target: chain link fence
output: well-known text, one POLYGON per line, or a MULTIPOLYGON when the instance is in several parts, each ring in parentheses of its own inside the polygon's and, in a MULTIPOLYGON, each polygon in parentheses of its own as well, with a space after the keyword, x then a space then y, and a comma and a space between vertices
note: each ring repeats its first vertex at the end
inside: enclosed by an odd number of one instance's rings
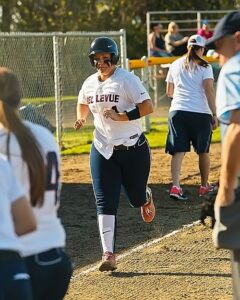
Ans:
POLYGON ((76 112, 77 96, 84 80, 95 71, 90 64, 88 57, 89 48, 91 43, 96 37, 103 36, 108 36, 114 39, 117 43, 120 50, 120 63, 123 68, 126 68, 126 34, 124 30, 119 31, 95 32, 44 33, 0 33, 0 65, 11 69, 16 73, 22 85, 22 105, 20 108, 20 115, 25 119, 41 124, 56 134, 57 140, 62 150, 92 141, 93 122, 90 118, 83 133, 75 132, 73 126, 76 116, 76 112))
MULTIPOLYGON (((93 125, 93 120, 90 114, 87 122, 84 127, 84 130, 76 131, 72 128, 76 118, 76 111, 77 97, 80 89, 85 79, 91 74, 95 72, 89 61, 88 56, 89 48, 92 41, 99 36, 108 36, 113 38, 117 43, 120 50, 120 65, 124 68, 129 69, 129 62, 126 57, 126 38, 124 30, 112 32, 90 32, 56 33, 14 33, 8 34, 4 33, 0 33, 0 65, 5 66, 13 70, 21 81, 23 100, 19 111, 23 119, 29 120, 42 125, 46 127, 55 134, 60 148, 66 153, 72 153, 72 149, 75 149, 76 153, 80 152, 89 151, 90 145, 92 141, 93 125)), ((168 69, 168 65, 146 65, 146 67, 135 68, 132 72, 136 75, 140 77, 143 83, 148 90, 153 101, 155 108, 151 118, 167 118, 170 103, 165 93, 165 80, 168 69)), ((144 132, 149 132, 150 128, 150 118, 148 116, 142 119, 144 132)), ((145 64, 147 58, 143 57, 145 64)))

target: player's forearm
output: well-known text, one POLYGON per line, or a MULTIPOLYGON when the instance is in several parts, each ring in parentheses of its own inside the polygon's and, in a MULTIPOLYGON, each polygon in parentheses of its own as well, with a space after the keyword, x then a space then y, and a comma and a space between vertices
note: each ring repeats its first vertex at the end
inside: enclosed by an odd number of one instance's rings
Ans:
POLYGON ((208 102, 209 107, 213 115, 216 115, 215 97, 215 94, 213 86, 212 88, 206 89, 205 91, 208 102))
POLYGON ((143 117, 152 113, 153 111, 153 105, 151 100, 150 99, 146 99, 148 100, 145 100, 141 103, 137 104, 137 105, 139 109, 140 116, 143 117))
POLYGON ((174 93, 174 84, 170 82, 167 82, 166 87, 166 93, 169 98, 172 98, 174 93))
POLYGON ((175 48, 176 47, 183 45, 186 41, 183 39, 176 41, 172 41, 172 44, 175 48))
POLYGON ((146 99, 148 100, 145 100, 141 103, 137 104, 136 107, 128 111, 122 112, 116 112, 116 110, 112 109, 105 109, 103 114, 105 118, 111 118, 112 120, 119 121, 130 121, 138 119, 149 114, 153 112, 153 107, 152 102, 150 99, 146 99))
POLYGON ((232 191, 235 187, 236 180, 239 174, 240 168, 240 162, 239 158, 240 148, 240 124, 233 123, 229 125, 222 147, 222 163, 220 175, 220 187, 226 191, 232 191))
POLYGON ((89 109, 88 105, 80 104, 78 104, 77 107, 77 119, 82 119, 86 120, 89 113, 89 109))
POLYGON ((208 101, 209 107, 213 115, 216 115, 216 108, 214 100, 214 96, 212 94, 211 98, 210 96, 208 101))

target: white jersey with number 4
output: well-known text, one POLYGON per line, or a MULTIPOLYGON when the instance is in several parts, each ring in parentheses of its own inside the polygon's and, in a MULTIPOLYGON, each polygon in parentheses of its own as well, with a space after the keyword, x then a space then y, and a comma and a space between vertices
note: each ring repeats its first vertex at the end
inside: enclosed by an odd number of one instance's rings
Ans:
POLYGON ((87 78, 83 84, 78 96, 78 103, 88 105, 94 117, 94 124, 95 128, 94 135, 94 144, 97 149, 106 159, 110 158, 113 152, 113 146, 123 144, 127 146, 130 146, 135 144, 142 132, 142 127, 140 119, 130 121, 115 121, 110 118, 105 118, 103 114, 105 108, 114 108, 119 112, 130 111, 136 107, 136 104, 141 103, 145 100, 150 98, 148 93, 137 76, 125 70, 118 67, 112 75, 105 81, 101 82, 98 77, 98 73, 96 73, 87 78))
MULTIPOLYGON (((55 247, 65 247, 65 232, 59 218, 57 216, 57 212, 59 205, 59 201, 60 183, 57 177, 59 170, 60 157, 56 142, 52 134, 45 128, 27 121, 25 121, 26 126, 30 129, 40 146, 44 157, 47 168, 47 179, 46 190, 44 196, 44 201, 43 206, 33 208, 37 221, 37 230, 20 238, 22 246, 22 252, 23 256, 27 256, 39 253, 55 247)), ((26 162, 22 158, 20 146, 14 134, 10 134, 9 139, 9 160, 13 168, 17 178, 25 190, 25 193, 30 200, 30 185, 29 174, 26 162)), ((2 125, 0 128, 0 152, 7 155, 8 151, 7 146, 8 135, 6 130, 2 125)))

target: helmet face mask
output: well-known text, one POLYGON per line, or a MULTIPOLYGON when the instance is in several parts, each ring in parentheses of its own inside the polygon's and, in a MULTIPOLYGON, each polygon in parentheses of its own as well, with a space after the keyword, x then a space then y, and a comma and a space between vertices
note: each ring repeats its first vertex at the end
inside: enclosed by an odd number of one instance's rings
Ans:
POLYGON ((89 56, 90 61, 91 65, 95 67, 96 65, 94 61, 94 58, 95 54, 100 53, 110 53, 111 55, 111 63, 112 65, 116 65, 119 59, 119 53, 118 48, 116 43, 113 39, 106 37, 98 37, 100 38, 96 38, 92 43, 90 47, 89 56))

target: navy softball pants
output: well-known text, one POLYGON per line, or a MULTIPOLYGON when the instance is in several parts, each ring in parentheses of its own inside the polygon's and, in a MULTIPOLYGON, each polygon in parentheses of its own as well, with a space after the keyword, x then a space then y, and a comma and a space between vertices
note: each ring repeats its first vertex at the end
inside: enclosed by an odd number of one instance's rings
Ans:
POLYGON ((19 254, 13 251, 0 250, 0 300, 31 300, 33 299, 32 295, 32 291, 29 273, 28 272, 23 259, 21 258, 19 254))
POLYGON ((151 155, 148 143, 144 136, 144 141, 134 148, 130 148, 129 150, 114 150, 112 157, 108 160, 103 157, 97 150, 93 143, 92 146, 90 156, 90 164, 93 187, 96 201, 97 211, 98 214, 103 214, 116 215, 119 203, 120 193, 122 187, 132 207, 140 207, 146 203, 146 188, 150 170, 151 155))
POLYGON ((25 257, 26 266, 31 277, 31 281, 33 292, 33 300, 62 300, 66 294, 72 273, 72 265, 70 260, 68 256, 63 249, 59 248, 54 248, 47 251, 38 254, 25 257))

